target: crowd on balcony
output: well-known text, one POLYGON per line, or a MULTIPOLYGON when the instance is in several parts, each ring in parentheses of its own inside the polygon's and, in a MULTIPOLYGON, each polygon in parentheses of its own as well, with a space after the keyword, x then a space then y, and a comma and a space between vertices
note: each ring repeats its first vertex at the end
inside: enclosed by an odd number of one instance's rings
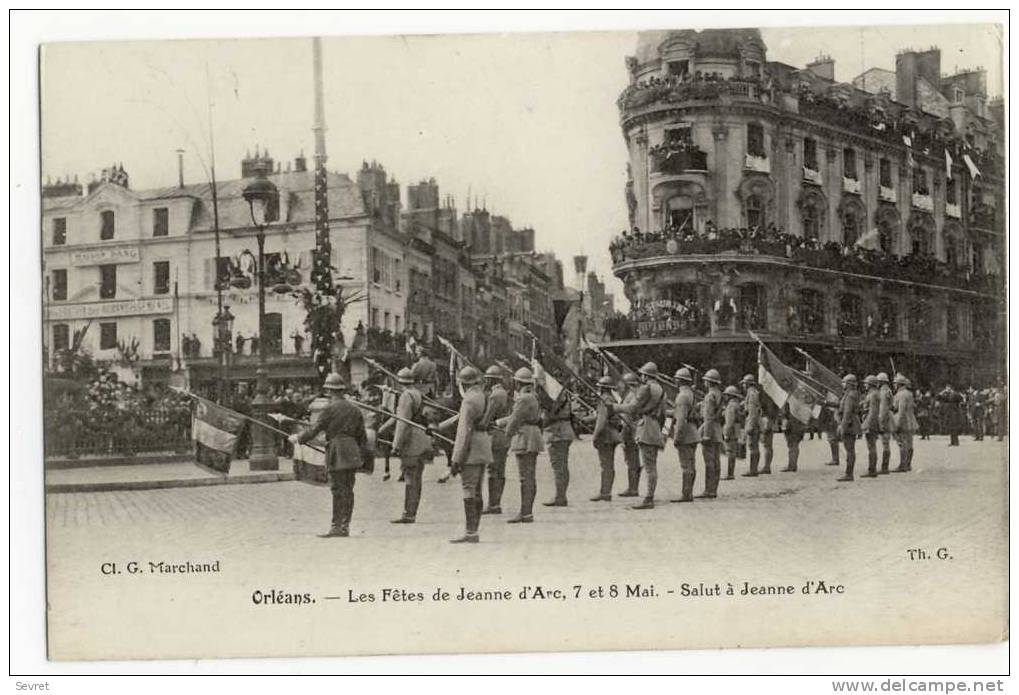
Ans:
POLYGON ((914 253, 904 256, 858 245, 847 245, 834 241, 822 244, 817 238, 806 238, 786 233, 771 223, 763 227, 719 228, 708 220, 702 232, 696 232, 690 224, 645 233, 636 227, 631 231, 624 230, 609 245, 614 264, 630 259, 645 258, 670 254, 707 255, 730 252, 748 255, 765 255, 785 258, 811 267, 986 292, 998 291, 998 276, 977 273, 967 267, 948 264, 930 253, 914 253))
POLYGON ((749 96, 771 92, 771 81, 752 76, 743 77, 739 76, 725 77, 721 73, 696 71, 692 74, 670 75, 665 77, 653 76, 630 85, 622 93, 618 102, 620 108, 629 109, 660 101, 667 102, 678 102, 692 100, 706 100, 715 99, 724 94, 749 96))

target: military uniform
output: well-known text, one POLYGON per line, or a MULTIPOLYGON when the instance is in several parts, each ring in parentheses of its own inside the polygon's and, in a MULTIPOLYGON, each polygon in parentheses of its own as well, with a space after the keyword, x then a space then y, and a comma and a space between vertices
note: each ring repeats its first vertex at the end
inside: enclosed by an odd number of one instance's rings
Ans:
POLYGON ((423 395, 430 397, 434 396, 437 379, 437 368, 435 363, 426 355, 421 355, 411 368, 414 380, 418 384, 423 395))
POLYGON ((729 397, 723 411, 723 440, 727 457, 727 471, 726 480, 734 479, 736 461, 738 453, 739 441, 739 436, 742 408, 738 396, 729 397))
POLYGON ((959 435, 963 426, 963 396, 949 387, 947 387, 937 395, 937 400, 942 408, 943 423, 950 437, 950 446, 959 446, 959 435))
POLYGON ((892 422, 892 406, 893 394, 887 380, 883 380, 879 392, 878 424, 881 440, 881 463, 880 474, 888 474, 891 455, 891 446, 890 441, 893 427, 892 422))
POLYGON ((491 444, 488 399, 480 385, 468 383, 463 373, 474 368, 468 367, 461 371, 461 381, 468 387, 463 396, 459 413, 452 457, 453 470, 461 475, 466 525, 466 535, 456 541, 465 542, 477 542, 482 507, 482 487, 485 468, 493 462, 491 444))
POLYGON ((860 433, 860 423, 858 415, 859 403, 860 398, 854 382, 845 384, 843 394, 840 400, 836 416, 837 428, 837 434, 846 451, 846 463, 845 474, 838 480, 849 481, 853 480, 856 456, 855 451, 856 438, 860 433))
POLYGON ((864 397, 863 403, 864 409, 864 416, 861 426, 865 439, 868 455, 868 468, 867 477, 874 477, 878 476, 877 467, 878 461, 877 442, 882 430, 880 425, 881 397, 879 388, 869 387, 864 397))
POLYGON ((806 426, 792 415, 787 404, 782 409, 783 434, 787 445, 788 455, 787 465, 782 472, 796 472, 798 469, 798 464, 799 446, 802 441, 806 426))
POLYGON ((595 417, 592 439, 598 456, 601 474, 601 481, 599 493, 592 501, 606 501, 611 499, 614 476, 614 453, 617 446, 623 441, 622 428, 622 416, 613 412, 612 396, 606 393, 599 403, 595 417))
POLYGON ((676 502, 687 502, 693 499, 692 492, 696 476, 695 455, 699 437, 697 428, 693 422, 695 403, 695 397, 692 387, 688 384, 681 384, 674 402, 673 412, 674 420, 674 442, 678 452, 682 476, 682 495, 676 502))
MULTIPOLYGON (((624 460, 626 464, 628 485, 626 490, 619 495, 622 497, 633 497, 638 496, 641 471, 639 448, 636 438, 636 426, 632 417, 623 412, 621 415, 623 427, 622 431, 624 460)), ((622 406, 631 406, 635 400, 637 388, 632 385, 627 388, 622 400, 622 406)))
MULTIPOLYGON (((501 513, 501 500, 505 484, 505 470, 509 447, 509 439, 503 430, 492 428, 491 433, 493 462, 489 467, 488 486, 488 507, 484 513, 501 513)), ((489 393, 490 422, 494 422, 507 416, 511 411, 510 395, 502 385, 496 382, 489 393)))
POLYGON ((749 471, 745 475, 752 477, 757 475, 760 461, 760 445, 762 434, 762 412, 760 392, 756 386, 748 383, 746 396, 743 402, 743 409, 745 417, 745 428, 747 446, 749 458, 749 471))
POLYGON ((915 415, 915 404, 913 394, 907 385, 903 384, 895 393, 892 404, 893 418, 893 427, 900 453, 900 463, 895 472, 910 472, 913 453, 913 437, 918 427, 915 415))
POLYGON ((761 403, 762 409, 760 435, 760 443, 763 456, 763 466, 759 469, 759 474, 771 474, 774 451, 773 441, 775 432, 780 432, 779 411, 770 398, 762 396, 761 403))
POLYGON ((664 446, 665 438, 662 432, 664 421, 664 402, 665 396, 663 386, 650 378, 636 390, 632 403, 615 406, 615 411, 640 418, 637 424, 635 438, 639 448, 642 465, 647 480, 644 504, 638 505, 639 509, 652 507, 657 484, 657 454, 664 446))
POLYGON ((567 491, 570 477, 568 463, 570 446, 576 437, 572 426, 571 405, 566 393, 562 393, 557 401, 553 402, 548 398, 543 417, 543 433, 554 477, 555 487, 555 498, 544 505, 546 506, 567 506, 567 491))
POLYGON ((367 443, 364 419, 360 410, 350 402, 340 399, 331 402, 321 411, 316 422, 296 438, 299 444, 307 443, 320 433, 324 433, 328 443, 326 449, 326 462, 332 495, 332 523, 329 535, 348 536, 354 501, 354 488, 356 472, 364 466, 363 456, 367 443))
POLYGON ((720 451, 723 441, 722 429, 720 420, 723 412, 722 399, 722 394, 717 384, 711 384, 701 403, 701 416, 702 422, 699 431, 705 470, 705 487, 701 497, 710 499, 716 497, 720 475, 720 451))
POLYGON ((541 419, 541 410, 536 396, 532 390, 518 390, 509 416, 499 423, 504 425, 505 432, 510 441, 510 450, 514 452, 517 461, 521 491, 521 506, 519 515, 510 523, 528 522, 532 520, 533 504, 536 494, 536 459, 538 454, 544 451, 544 444, 539 427, 541 419))
MULTIPOLYGON (((431 463, 433 456, 432 441, 426 432, 403 421, 397 419, 393 439, 393 449, 397 451, 401 461, 401 476, 405 483, 405 495, 403 516, 397 522, 410 523, 415 520, 421 496, 423 471, 424 465, 431 463)), ((423 395, 415 387, 406 387, 400 394, 395 412, 400 418, 414 422, 424 426, 428 424, 423 413, 425 408, 423 395)))
POLYGON ((974 441, 983 441, 986 427, 986 412, 987 408, 986 397, 982 391, 978 390, 972 392, 970 400, 970 407, 974 441))

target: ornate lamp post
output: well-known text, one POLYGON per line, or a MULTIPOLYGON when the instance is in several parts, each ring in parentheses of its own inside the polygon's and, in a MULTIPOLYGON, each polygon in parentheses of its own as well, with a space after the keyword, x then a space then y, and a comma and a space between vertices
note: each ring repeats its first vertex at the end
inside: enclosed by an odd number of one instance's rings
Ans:
POLYGON ((219 362, 219 375, 217 388, 218 396, 218 402, 223 403, 225 395, 225 377, 224 373, 228 362, 232 341, 232 330, 235 317, 230 311, 230 307, 226 306, 213 317, 214 354, 219 362))
MULTIPOLYGON (((261 166, 256 170, 256 179, 245 187, 242 195, 249 205, 252 222, 255 227, 258 250, 257 268, 258 280, 258 367, 256 373, 256 396, 251 404, 253 415, 258 419, 268 423, 267 415, 271 402, 268 396, 268 379, 266 368, 267 341, 265 331, 265 260, 264 255, 265 227, 278 219, 279 203, 278 189, 266 176, 267 170, 261 166)), ((278 461, 275 451, 275 438, 271 431, 265 428, 257 427, 252 429, 252 442, 250 458, 251 470, 278 470, 278 461)))

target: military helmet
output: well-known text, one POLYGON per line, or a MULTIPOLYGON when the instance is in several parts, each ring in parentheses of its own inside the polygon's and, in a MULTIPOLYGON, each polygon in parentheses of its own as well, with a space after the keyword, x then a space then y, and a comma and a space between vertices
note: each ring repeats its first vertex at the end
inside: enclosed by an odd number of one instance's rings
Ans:
POLYGON ((857 379, 855 375, 850 373, 845 375, 842 379, 843 384, 848 384, 857 385, 857 379))
POLYGON ((478 370, 470 365, 466 367, 462 368, 458 374, 458 381, 462 384, 467 386, 477 384, 480 380, 481 376, 478 370))
POLYGON ((703 381, 709 382, 721 385, 721 380, 719 372, 715 369, 712 368, 707 371, 702 378, 703 381))
POLYGON ((326 378, 323 387, 325 390, 338 391, 346 391, 348 387, 342 376, 334 372, 329 374, 326 378))
POLYGON ((623 375, 622 379, 624 383, 630 385, 634 385, 638 383, 638 380, 636 376, 633 372, 627 372, 623 375))
POLYGON ((513 377, 514 381, 524 384, 534 384, 534 379, 532 371, 526 367, 520 367, 515 373, 513 377))
POLYGON ((484 376, 485 378, 501 380, 504 375, 503 368, 496 364, 493 364, 486 369, 484 376))
POLYGON ((864 379, 864 384, 868 386, 877 386, 879 382, 875 375, 867 375, 864 379))
POLYGON ((658 375, 658 369, 657 365, 653 362, 649 361, 642 366, 639 370, 640 374, 651 377, 658 375))
POLYGON ((884 372, 880 372, 876 377, 876 380, 881 383, 888 384, 889 380, 888 374, 884 372))
POLYGON ((413 373, 411 369, 406 367, 399 370, 396 376, 397 381, 402 384, 413 384, 415 379, 413 373))
POLYGON ((909 379, 899 372, 894 379, 894 383, 899 385, 903 385, 909 387, 910 383, 909 379))
POLYGON ((755 385, 756 383, 755 377, 751 374, 748 373, 742 378, 740 383, 743 384, 755 385))
POLYGON ((601 377, 598 381, 597 384, 600 389, 613 389, 616 385, 612 377, 606 375, 601 377))
POLYGON ((682 367, 676 371, 674 375, 674 379, 682 381, 692 382, 692 376, 690 371, 687 367, 682 367))
POLYGON ((727 396, 734 397, 740 397, 741 395, 737 387, 732 385, 726 387, 723 393, 727 396))

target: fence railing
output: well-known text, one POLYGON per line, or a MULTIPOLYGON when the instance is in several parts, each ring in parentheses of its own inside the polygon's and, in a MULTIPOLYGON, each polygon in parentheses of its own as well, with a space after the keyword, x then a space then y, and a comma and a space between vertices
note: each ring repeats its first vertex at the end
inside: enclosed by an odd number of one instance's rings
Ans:
POLYGON ((141 453, 170 452, 185 452, 191 449, 191 414, 187 408, 156 408, 119 412, 98 418, 93 411, 55 407, 46 412, 44 420, 44 453, 46 457, 113 456, 126 456, 141 453))

